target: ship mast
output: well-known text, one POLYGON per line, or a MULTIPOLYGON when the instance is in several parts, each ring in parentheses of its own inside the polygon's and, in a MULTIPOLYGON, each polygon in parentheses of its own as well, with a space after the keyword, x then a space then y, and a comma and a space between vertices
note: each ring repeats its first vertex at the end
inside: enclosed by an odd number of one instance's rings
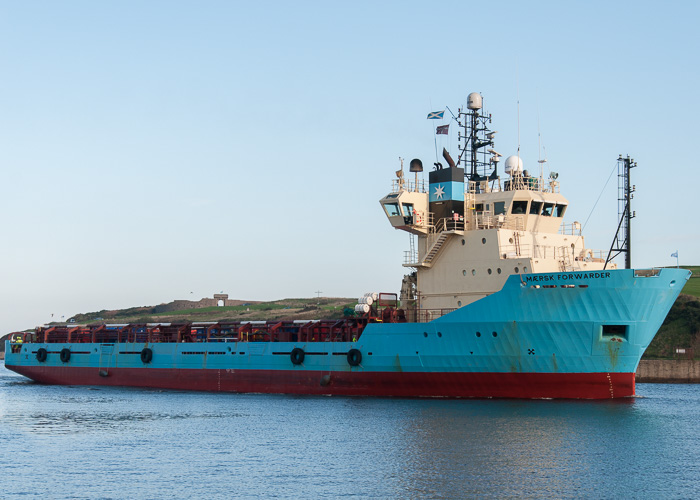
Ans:
POLYGON ((487 125, 491 123, 491 115, 484 115, 482 109, 482 96, 478 93, 474 92, 468 95, 467 111, 458 110, 458 122, 461 129, 458 136, 460 143, 460 152, 457 164, 465 169, 465 176, 469 181, 476 182, 497 179, 496 167, 501 155, 497 153, 492 149, 488 150, 492 157, 487 159, 487 153, 482 149, 488 146, 493 146, 493 137, 498 132, 489 130, 487 125))
POLYGON ((604 268, 605 269, 610 261, 623 252, 625 255, 625 269, 631 269, 631 219, 635 217, 636 213, 631 210, 631 200, 636 187, 630 184, 630 170, 638 165, 629 155, 624 158, 620 155, 618 159, 618 213, 619 221, 616 233, 609 251, 604 268))

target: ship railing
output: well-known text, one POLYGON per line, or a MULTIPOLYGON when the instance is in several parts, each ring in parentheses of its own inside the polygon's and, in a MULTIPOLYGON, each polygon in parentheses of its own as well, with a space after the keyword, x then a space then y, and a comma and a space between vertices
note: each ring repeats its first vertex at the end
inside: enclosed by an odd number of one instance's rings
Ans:
MULTIPOLYGON (((102 324, 98 325, 78 326, 52 325, 37 328, 36 333, 24 336, 24 342, 77 344, 78 343, 149 343, 214 342, 265 342, 350 341, 359 337, 370 318, 356 317, 347 317, 341 319, 315 320, 299 322, 290 320, 254 321, 230 321, 195 323, 186 321, 172 324, 163 323, 133 324, 118 327, 102 324)), ((394 303, 399 300, 395 297, 382 296, 382 300, 387 303, 394 303)), ((383 322, 388 319, 382 317, 383 322)))
POLYGON ((419 257, 417 251, 412 251, 408 250, 404 251, 404 255, 403 264, 406 266, 410 266, 415 267, 419 265, 419 257))
POLYGON ((406 191, 413 192, 426 193, 427 191, 425 180, 421 179, 417 181, 408 179, 393 179, 392 182, 391 193, 397 193, 403 190, 406 191))
MULTIPOLYGON (((555 179, 551 178, 546 180, 541 177, 524 176, 520 173, 512 176, 503 182, 503 191, 511 191, 516 190, 533 191, 545 193, 559 193, 559 182, 555 179)), ((500 177, 497 182, 493 184, 489 181, 481 181, 477 182, 471 181, 465 184, 465 194, 476 195, 476 194, 501 191, 500 177)))
POLYGON ((584 249, 577 255, 572 254, 571 248, 567 246, 558 246, 512 244, 514 245, 501 245, 499 253, 501 259, 529 258, 544 259, 550 259, 567 262, 569 267, 571 267, 571 259, 576 262, 580 261, 589 262, 605 262, 606 252, 602 250, 598 250, 584 249))
POLYGON ((524 230, 524 217, 519 215, 513 216, 502 214, 493 215, 488 212, 475 212, 474 217, 474 224, 477 229, 490 229, 499 228, 517 230, 524 230))
POLYGON ((581 224, 576 221, 572 223, 562 223, 559 229, 559 234, 564 235, 568 235, 581 236, 581 229, 582 231, 581 224))
POLYGON ((407 318, 410 322, 425 323, 429 322, 433 320, 441 317, 455 310, 455 308, 442 308, 440 309, 410 309, 406 311, 407 318))
POLYGON ((441 233, 447 231, 464 231, 465 227, 465 222, 464 217, 456 214, 454 214, 458 217, 444 218, 439 219, 433 228, 432 232, 436 234, 441 233))

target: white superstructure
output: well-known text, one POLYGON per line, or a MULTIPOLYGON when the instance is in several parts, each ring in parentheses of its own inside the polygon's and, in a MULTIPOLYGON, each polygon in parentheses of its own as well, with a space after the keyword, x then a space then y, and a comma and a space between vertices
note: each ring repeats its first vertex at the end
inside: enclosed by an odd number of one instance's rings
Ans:
MULTIPOLYGON (((485 152, 480 150, 493 146, 493 134, 485 125, 491 118, 480 114, 481 102, 470 94, 469 102, 479 104, 459 111, 460 123, 465 132, 460 138, 465 139, 457 165, 445 150, 443 154, 450 167, 443 168, 439 162, 430 174, 427 186, 417 178, 423 164, 418 160, 411 161, 411 171, 416 173, 415 181, 403 179, 403 167, 398 173, 391 192, 380 201, 392 226, 412 234, 411 247, 405 254, 404 266, 414 270, 404 278, 401 297, 404 307, 418 306, 422 320, 428 320, 500 290, 510 274, 601 270, 605 265, 603 254, 586 249, 579 222, 566 225, 563 221, 569 202, 560 192, 556 173, 552 172, 548 178, 530 176, 521 159, 514 155, 506 159, 505 169, 509 177, 503 183, 495 170, 500 156, 492 148, 485 152), (461 165, 472 168, 467 174, 461 165)), ((607 269, 614 269, 616 265, 609 263, 607 269)))

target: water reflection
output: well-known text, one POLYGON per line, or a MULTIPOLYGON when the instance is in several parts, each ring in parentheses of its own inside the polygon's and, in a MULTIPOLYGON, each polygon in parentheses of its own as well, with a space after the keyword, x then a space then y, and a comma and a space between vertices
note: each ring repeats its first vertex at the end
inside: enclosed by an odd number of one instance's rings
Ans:
POLYGON ((477 400, 473 401, 379 399, 214 394, 131 389, 40 386, 0 368, 0 435, 6 448, 0 458, 0 474, 17 478, 1 490, 0 497, 15 495, 69 497, 80 491, 80 497, 179 497, 226 498, 241 496, 336 498, 343 495, 374 498, 579 497, 610 498, 651 495, 693 497, 698 488, 697 410, 700 397, 694 387, 638 387, 644 398, 598 402, 477 400))

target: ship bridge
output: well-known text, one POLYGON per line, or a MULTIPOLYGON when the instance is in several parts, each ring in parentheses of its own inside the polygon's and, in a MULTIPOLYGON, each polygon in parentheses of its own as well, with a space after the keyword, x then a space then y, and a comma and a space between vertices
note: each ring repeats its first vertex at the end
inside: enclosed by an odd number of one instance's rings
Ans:
POLYGON ((458 111, 461 143, 457 162, 443 148, 443 156, 446 166, 437 161, 425 184, 422 161, 416 158, 410 162, 410 180, 404 176, 403 160, 392 184, 391 192, 381 199, 380 203, 392 227, 412 234, 409 250, 404 253, 403 266, 412 270, 404 278, 401 297, 404 307, 417 307, 423 315, 427 310, 448 311, 468 304, 500 290, 510 274, 597 270, 606 266, 602 253, 586 249, 579 222, 565 225, 563 219, 569 208, 569 202, 559 191, 558 173, 550 172, 546 179, 542 168, 538 176, 529 175, 518 155, 505 158, 503 182, 497 170, 501 155, 494 150, 494 132, 489 131, 490 116, 481 112, 481 97, 474 93, 469 96, 468 111, 458 111))

